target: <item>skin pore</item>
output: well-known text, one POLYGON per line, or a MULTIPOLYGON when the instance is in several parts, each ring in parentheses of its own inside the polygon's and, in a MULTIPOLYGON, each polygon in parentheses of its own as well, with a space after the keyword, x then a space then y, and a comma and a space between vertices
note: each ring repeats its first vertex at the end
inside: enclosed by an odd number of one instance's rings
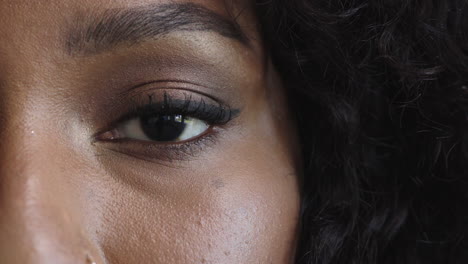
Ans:
POLYGON ((298 151, 293 122, 288 112, 283 88, 263 48, 250 1, 201 0, 197 1, 67 0, 0 0, 0 212, 0 263, 99 263, 292 263, 299 216, 298 151), (150 125, 156 118, 170 117, 173 122, 187 119, 193 128, 186 139, 159 141, 150 139, 140 130, 144 119, 150 125))

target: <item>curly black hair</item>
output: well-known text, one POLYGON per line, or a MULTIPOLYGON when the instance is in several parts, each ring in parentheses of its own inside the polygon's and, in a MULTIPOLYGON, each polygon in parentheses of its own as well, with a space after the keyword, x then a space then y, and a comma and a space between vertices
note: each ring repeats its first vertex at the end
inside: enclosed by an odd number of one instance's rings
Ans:
POLYGON ((297 115, 305 167, 302 198, 303 202, 300 238, 297 255, 297 263, 329 264, 334 263, 468 263, 468 165, 468 0, 258 0, 257 10, 268 49, 288 91, 292 108, 297 115))

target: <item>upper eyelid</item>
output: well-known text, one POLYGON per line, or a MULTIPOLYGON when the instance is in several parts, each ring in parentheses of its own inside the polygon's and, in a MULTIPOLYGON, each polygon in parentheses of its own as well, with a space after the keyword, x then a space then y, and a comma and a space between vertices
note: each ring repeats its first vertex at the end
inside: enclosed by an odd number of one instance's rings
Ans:
POLYGON ((184 92, 189 93, 194 93, 198 95, 203 96, 220 103, 220 104, 227 105, 228 103, 220 98, 213 95, 204 91, 204 90, 213 91, 217 89, 213 87, 208 87, 194 82, 184 81, 172 79, 166 79, 164 80, 156 80, 144 82, 136 85, 133 85, 125 89, 125 91, 119 93, 119 97, 130 97, 130 98, 139 96, 142 93, 155 93, 161 90, 172 90, 184 92))

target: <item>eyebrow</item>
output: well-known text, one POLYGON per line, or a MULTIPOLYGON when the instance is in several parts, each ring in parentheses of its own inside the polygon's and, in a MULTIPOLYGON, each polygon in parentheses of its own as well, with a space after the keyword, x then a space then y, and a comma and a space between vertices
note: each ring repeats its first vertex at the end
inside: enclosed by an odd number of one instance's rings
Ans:
POLYGON ((234 20, 230 20, 200 5, 192 3, 172 3, 168 4, 151 5, 127 9, 111 9, 106 11, 100 16, 95 18, 85 17, 78 18, 74 24, 74 28, 70 30, 66 40, 66 49, 70 55, 90 55, 97 54, 121 44, 133 45, 144 41, 158 39, 172 32, 179 31, 194 31, 215 32, 221 35, 238 41, 245 45, 248 45, 248 40, 238 24, 234 20))

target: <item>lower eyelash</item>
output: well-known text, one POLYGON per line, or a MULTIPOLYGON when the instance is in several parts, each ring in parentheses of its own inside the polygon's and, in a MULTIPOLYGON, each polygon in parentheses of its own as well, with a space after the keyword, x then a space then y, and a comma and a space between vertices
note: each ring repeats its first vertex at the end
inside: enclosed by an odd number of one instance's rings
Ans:
MULTIPOLYGON (((154 143, 148 141, 128 140, 127 139, 117 140, 118 145, 114 140, 110 145, 110 150, 118 153, 142 160, 159 163, 162 161, 168 163, 191 160, 197 157, 198 154, 217 143, 218 132, 214 129, 210 128, 211 131, 190 141, 166 144, 154 143)), ((105 144, 110 143, 111 141, 104 141, 105 144)))

